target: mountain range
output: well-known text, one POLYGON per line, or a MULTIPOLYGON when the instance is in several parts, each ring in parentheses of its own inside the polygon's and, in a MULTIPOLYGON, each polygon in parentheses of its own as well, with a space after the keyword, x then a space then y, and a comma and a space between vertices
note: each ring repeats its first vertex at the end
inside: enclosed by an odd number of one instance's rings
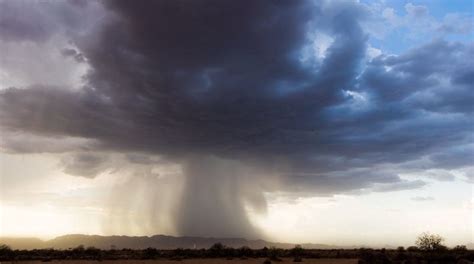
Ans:
MULTIPOLYGON (((271 242, 263 240, 249 240, 242 238, 224 238, 202 237, 177 237, 164 235, 144 236, 106 236, 75 234, 71 234, 57 237, 49 240, 43 240, 36 238, 22 238, 0 237, 0 244, 5 244, 14 249, 32 249, 49 248, 64 249, 73 248, 82 245, 85 247, 94 247, 102 249, 109 249, 113 248, 118 249, 126 248, 137 249, 142 249, 150 247, 160 249, 193 248, 208 248, 217 243, 221 243, 227 246, 236 248, 244 246, 256 249, 265 247, 292 248, 297 244, 271 242)), ((303 248, 318 249, 324 249, 337 248, 339 247, 322 244, 309 244, 300 244, 303 248)))

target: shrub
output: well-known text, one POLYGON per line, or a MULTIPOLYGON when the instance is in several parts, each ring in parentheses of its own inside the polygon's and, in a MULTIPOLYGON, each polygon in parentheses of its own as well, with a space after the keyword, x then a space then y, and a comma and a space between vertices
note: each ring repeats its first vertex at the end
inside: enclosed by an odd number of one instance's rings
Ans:
POLYGON ((468 251, 467 247, 464 245, 458 245, 454 247, 453 250, 459 252, 464 252, 468 251))
POLYGON ((304 250, 300 245, 296 245, 295 247, 290 250, 290 252, 291 256, 296 257, 301 257, 303 255, 304 251, 304 250))
POLYGON ((143 251, 143 258, 146 259, 153 259, 157 257, 158 257, 159 253, 157 249, 153 248, 148 248, 143 251))
POLYGON ((429 251, 446 249, 446 248, 442 243, 444 240, 444 238, 437 234, 433 234, 426 232, 421 234, 417 237, 416 242, 415 244, 422 250, 429 251))
POLYGON ((209 252, 209 256, 214 257, 219 257, 223 256, 225 252, 226 246, 221 243, 216 243, 210 247, 208 251, 209 252))
POLYGON ((237 250, 237 255, 240 257, 251 257, 253 254, 253 250, 250 248, 246 246, 244 246, 238 249, 237 250))
POLYGON ((407 249, 407 251, 411 252, 415 252, 419 250, 419 248, 415 246, 409 246, 407 249))
POLYGON ((277 248, 273 247, 271 248, 270 249, 268 253, 269 258, 273 261, 280 261, 282 260, 278 257, 281 256, 281 250, 277 248))
POLYGON ((9 246, 3 244, 1 245, 0 246, 0 260, 9 260, 13 258, 13 252, 9 246))
POLYGON ((302 262, 302 257, 298 256, 296 256, 293 260, 293 262, 302 262))

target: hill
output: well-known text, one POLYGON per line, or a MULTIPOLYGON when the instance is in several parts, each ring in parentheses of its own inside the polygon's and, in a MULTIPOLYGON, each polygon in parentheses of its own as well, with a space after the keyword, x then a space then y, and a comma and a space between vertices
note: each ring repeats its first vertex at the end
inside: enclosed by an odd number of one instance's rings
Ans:
MULTIPOLYGON (((107 236, 91 235, 73 234, 69 235, 60 236, 50 240, 44 241, 34 238, 0 238, 0 244, 6 244, 15 249, 53 248, 60 249, 74 248, 80 245, 87 247, 94 247, 102 249, 109 249, 114 248, 119 249, 123 248, 140 249, 151 247, 161 249, 192 248, 208 248, 216 243, 221 243, 227 246, 236 248, 246 246, 255 249, 266 247, 293 248, 296 244, 271 242, 263 240, 249 240, 241 238, 224 238, 202 237, 178 237, 162 235, 146 236, 107 236)), ((313 249, 324 249, 337 248, 334 246, 320 244, 301 244, 304 248, 313 249)))

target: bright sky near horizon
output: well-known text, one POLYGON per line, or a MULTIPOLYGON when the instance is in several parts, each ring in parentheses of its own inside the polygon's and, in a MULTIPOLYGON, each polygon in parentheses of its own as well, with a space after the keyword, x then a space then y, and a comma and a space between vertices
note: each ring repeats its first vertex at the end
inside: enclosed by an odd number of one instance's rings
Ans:
POLYGON ((284 242, 379 246, 394 245, 412 246, 417 235, 426 231, 441 234, 449 246, 474 243, 474 62, 474 2, 469 0, 435 1, 317 1, 216 3, 212 1, 159 1, 136 4, 131 1, 24 1, 0 0, 0 236, 52 238, 63 234, 142 235, 162 234, 260 238, 284 242))

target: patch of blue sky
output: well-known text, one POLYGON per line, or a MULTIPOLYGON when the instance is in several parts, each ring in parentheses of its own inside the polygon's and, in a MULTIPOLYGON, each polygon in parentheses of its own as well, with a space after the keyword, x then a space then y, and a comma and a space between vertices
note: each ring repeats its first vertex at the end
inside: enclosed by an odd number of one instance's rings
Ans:
POLYGON ((362 0, 361 2, 372 10, 372 17, 368 22, 369 44, 373 47, 381 50, 387 54, 399 54, 412 48, 437 39, 444 39, 448 41, 470 42, 474 40, 474 1, 468 0, 452 0, 448 1, 436 0, 429 0, 369 1, 362 0), (374 23, 379 23, 379 25, 374 25, 374 23))
POLYGON ((362 0, 359 2, 370 5, 375 3, 379 3, 388 7, 393 8, 400 13, 405 11, 405 5, 410 3, 414 5, 422 5, 427 7, 431 15, 438 18, 442 18, 448 13, 467 13, 474 14, 474 1, 470 0, 395 0, 391 1, 387 0, 362 0))

